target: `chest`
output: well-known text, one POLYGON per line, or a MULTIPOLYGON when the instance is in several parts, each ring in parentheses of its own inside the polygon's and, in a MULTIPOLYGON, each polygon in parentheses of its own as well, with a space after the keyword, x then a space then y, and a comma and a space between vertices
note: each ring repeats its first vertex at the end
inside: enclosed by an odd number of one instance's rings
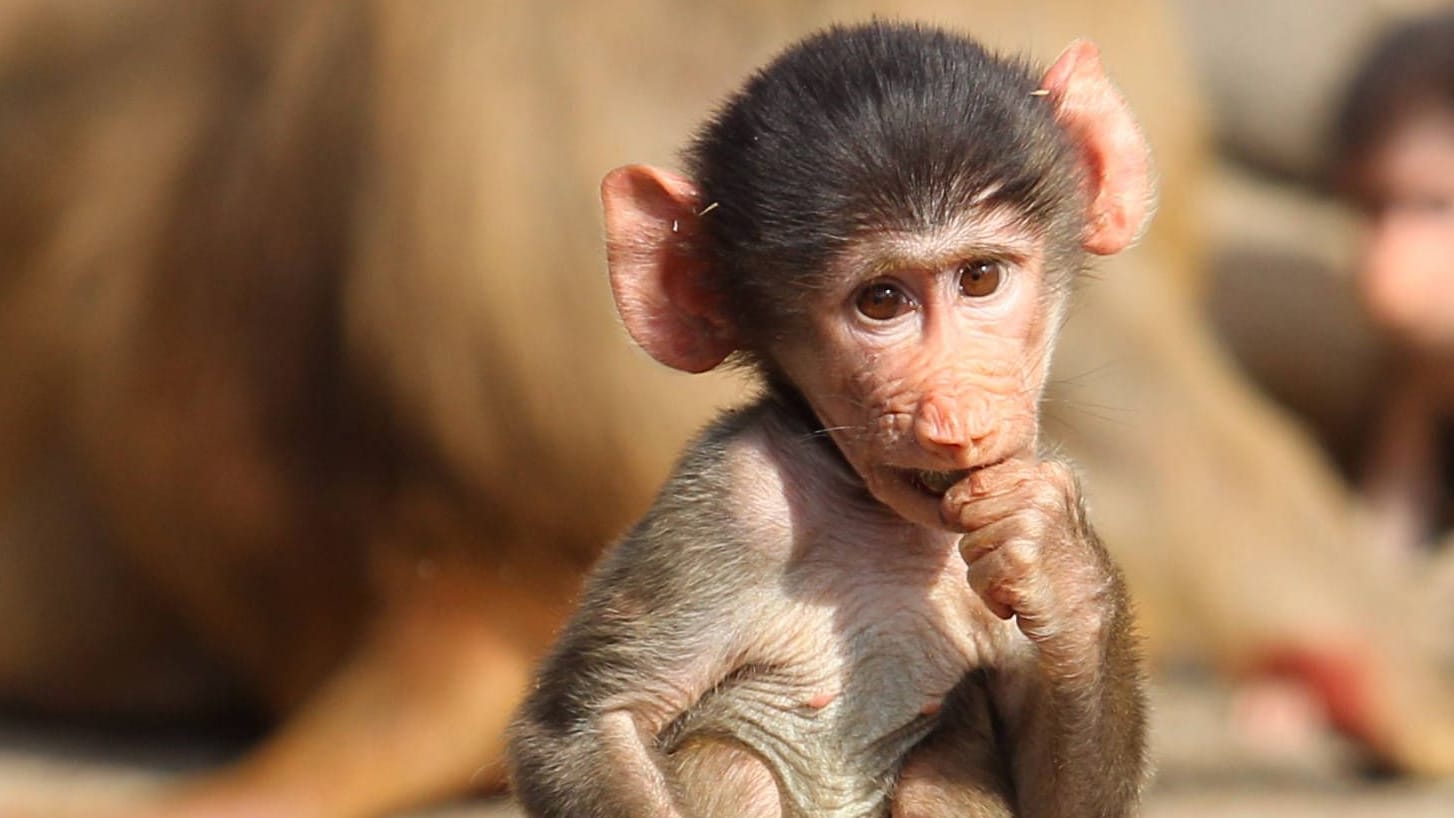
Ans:
POLYGON ((761 427, 728 445, 724 466, 730 478, 720 496, 733 510, 726 536, 759 572, 740 600, 744 614, 728 637, 739 650, 723 676, 658 738, 667 756, 691 756, 693 746, 727 746, 745 751, 779 790, 784 815, 856 818, 883 815, 901 764, 942 719, 946 698, 977 668, 999 666, 1016 653, 1019 630, 991 614, 970 587, 954 534, 913 526, 865 498, 862 486, 843 479, 841 465, 825 461, 820 448, 804 446, 802 435, 772 434, 761 427))
POLYGON ((749 749, 773 773, 788 815, 861 816, 881 814, 900 764, 939 722, 945 699, 972 669, 993 664, 1019 632, 989 613, 967 585, 964 568, 950 541, 946 553, 922 550, 885 556, 844 542, 804 553, 791 561, 761 620, 764 624, 743 664, 678 723, 679 740, 702 735, 725 738, 749 749))
POLYGON ((885 735, 913 720, 936 714, 945 695, 975 668, 999 666, 1023 650, 1024 639, 1014 625, 991 614, 970 586, 954 533, 911 525, 863 498, 861 489, 822 478, 836 470, 832 464, 815 462, 807 451, 784 457, 781 442, 766 434, 740 439, 729 452, 729 468, 736 476, 730 498, 741 522, 735 538, 756 557, 773 566, 771 583, 752 599, 754 630, 734 681, 767 678, 759 687, 772 693, 761 698, 811 731, 885 735))
POLYGON ((784 685, 796 691, 809 711, 816 708, 867 730, 889 731, 908 720, 936 715, 945 696, 972 670, 997 664, 997 658, 1014 650, 1018 631, 989 612, 971 589, 951 534, 928 538, 880 538, 854 542, 826 542, 791 563, 785 576, 782 609, 765 635, 764 654, 775 654, 784 685))

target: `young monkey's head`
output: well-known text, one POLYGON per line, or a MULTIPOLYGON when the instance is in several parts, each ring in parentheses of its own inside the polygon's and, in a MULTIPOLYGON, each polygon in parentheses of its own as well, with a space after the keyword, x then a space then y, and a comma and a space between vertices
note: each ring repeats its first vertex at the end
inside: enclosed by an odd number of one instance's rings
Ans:
POLYGON ((750 79, 702 129, 687 152, 688 175, 638 165, 619 168, 603 181, 611 281, 626 328, 649 354, 669 366, 698 373, 730 359, 760 368, 776 388, 793 390, 813 411, 874 496, 911 522, 939 526, 943 492, 970 471, 1033 451, 1038 433, 1038 404, 1068 291, 1087 253, 1114 254, 1135 239, 1150 208, 1149 160, 1144 140, 1090 44, 1074 43, 1042 77, 1019 61, 996 57, 968 38, 908 25, 875 23, 826 31, 798 43, 750 79))
POLYGON ((1449 11, 1409 21, 1390 32, 1374 49, 1351 84, 1334 128, 1333 180, 1366 216, 1366 231, 1358 278, 1361 298, 1371 319, 1397 341, 1417 352, 1449 362, 1454 361, 1454 12, 1449 11))

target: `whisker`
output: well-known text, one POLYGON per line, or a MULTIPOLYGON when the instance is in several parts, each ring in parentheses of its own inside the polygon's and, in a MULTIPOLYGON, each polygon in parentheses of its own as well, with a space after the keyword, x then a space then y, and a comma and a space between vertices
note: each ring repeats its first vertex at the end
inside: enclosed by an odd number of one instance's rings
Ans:
POLYGON ((806 440, 829 435, 833 432, 866 429, 866 425, 860 424, 856 425, 852 425, 828 427, 821 428, 810 431, 799 436, 799 440, 806 440))
POLYGON ((1078 427, 1069 419, 1057 413, 1056 409, 1065 408, 1073 409, 1078 419, 1087 418, 1122 429, 1132 428, 1133 424, 1130 415, 1134 410, 1127 409, 1118 417, 1108 413, 1116 410, 1116 407, 1104 407, 1104 411, 1098 411, 1096 406, 1089 404, 1078 404, 1074 402, 1060 402, 1058 406, 1051 406, 1041 413, 1042 421, 1056 423, 1068 430, 1076 431, 1078 427))
POLYGON ((1047 385, 1061 386, 1078 385, 1085 380, 1121 366, 1121 361, 1111 360, 1074 375, 1052 378, 1047 381, 1047 385))
POLYGON ((1100 403, 1065 397, 1047 397, 1042 401, 1042 405, 1056 405, 1078 409, 1092 409, 1112 413, 1118 413, 1124 415, 1136 414, 1138 411, 1135 407, 1113 404, 1100 403))

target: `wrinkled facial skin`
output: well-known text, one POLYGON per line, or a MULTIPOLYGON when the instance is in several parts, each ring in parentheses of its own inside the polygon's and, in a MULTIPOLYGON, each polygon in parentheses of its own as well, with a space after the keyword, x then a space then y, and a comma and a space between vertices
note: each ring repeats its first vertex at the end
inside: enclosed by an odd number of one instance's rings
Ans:
POLYGON ((852 255, 835 261, 836 284, 821 295, 808 335, 779 355, 778 363, 806 397, 846 458, 876 498, 910 522, 943 529, 940 508, 944 491, 969 471, 1034 451, 1038 427, 1038 406, 1064 293, 1052 292, 1044 280, 1042 241, 1005 212, 988 212, 928 234, 882 234, 857 244, 852 255))
POLYGON ((1412 116, 1372 152, 1357 174, 1358 195, 1370 220, 1358 283, 1364 303, 1373 321, 1400 341, 1423 353, 1447 358, 1454 357, 1454 111, 1432 111, 1412 116))

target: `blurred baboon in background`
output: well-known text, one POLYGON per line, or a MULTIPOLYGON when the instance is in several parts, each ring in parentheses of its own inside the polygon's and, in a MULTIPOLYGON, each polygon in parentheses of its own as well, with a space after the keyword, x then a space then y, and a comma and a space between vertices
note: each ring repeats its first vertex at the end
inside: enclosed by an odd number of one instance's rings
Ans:
POLYGON ((1106 265, 1067 329, 1047 411, 1049 428, 1083 464, 1098 525, 1127 568, 1155 650, 1239 669, 1291 663, 1341 707, 1335 714, 1385 760, 1415 770, 1453 767, 1447 691, 1417 648, 1394 591, 1357 567, 1342 491, 1292 426, 1250 390, 1211 342, 1198 317, 1200 238, 1191 199, 1205 162, 1204 124, 1175 29, 1158 3, 747 2, 727 9, 648 0, 620 4, 236 2, 10 3, 0 17, 0 499, 0 696, 13 707, 76 717, 182 721, 250 707, 280 721, 237 765, 165 795, 148 814, 230 811, 283 816, 371 815, 497 784, 502 725, 596 550, 641 511, 685 437, 743 384, 669 375, 632 350, 614 320, 601 259, 595 187, 603 171, 629 159, 672 165, 672 147, 744 71, 813 27, 874 12, 929 18, 1047 61, 1074 35, 1095 39, 1146 128, 1162 171, 1159 220, 1137 249, 1106 265))
POLYGON ((1331 173, 1337 186, 1360 208, 1367 226, 1357 277, 1361 302, 1396 354, 1396 363, 1379 402, 1377 424, 1368 452, 1363 486, 1372 520, 1371 546, 1417 566, 1435 541, 1454 532, 1454 10, 1406 20, 1382 36, 1354 77, 1336 120, 1331 173))
MULTIPOLYGON (((1295 413, 1352 486, 1362 481, 1382 404, 1390 396, 1390 366, 1401 356, 1381 339, 1359 295, 1354 275, 1360 246, 1358 221, 1326 187, 1330 134, 1337 131, 1338 108, 1358 65, 1392 22, 1448 5, 1442 0, 1323 0, 1294 4, 1269 4, 1246 0, 1180 0, 1178 12, 1187 20, 1188 42, 1210 101, 1217 159, 1200 196, 1208 240, 1208 312, 1220 337, 1258 385, 1295 413)), ((1451 602, 1447 572, 1423 562, 1415 567, 1372 542, 1383 538, 1361 523, 1379 517, 1357 496, 1349 498, 1360 521, 1352 540, 1358 554, 1335 552, 1356 575, 1381 588, 1370 597, 1362 590, 1344 600, 1371 611, 1381 596, 1406 612, 1408 629, 1386 621, 1372 628, 1399 653, 1449 665, 1451 602)), ((1294 652, 1270 664, 1331 667, 1339 663, 1294 652)), ((1447 737, 1429 741, 1422 758, 1447 757, 1447 737)), ((1436 675, 1423 674, 1434 690, 1447 684, 1436 675)))

